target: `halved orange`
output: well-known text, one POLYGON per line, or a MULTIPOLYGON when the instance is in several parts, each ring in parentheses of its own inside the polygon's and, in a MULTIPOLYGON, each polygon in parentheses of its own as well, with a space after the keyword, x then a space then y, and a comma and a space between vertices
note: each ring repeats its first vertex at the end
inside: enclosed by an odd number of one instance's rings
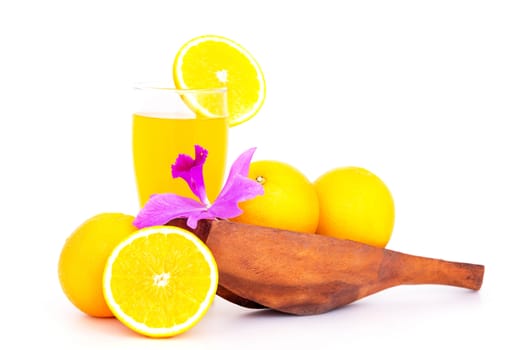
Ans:
POLYGON ((113 314, 124 324, 140 334, 152 337, 170 337, 188 330, 198 323, 211 305, 218 285, 218 269, 212 253, 199 238, 187 231, 173 226, 152 226, 137 231, 120 243, 112 252, 107 261, 103 277, 103 288, 106 301, 113 314))
POLYGON ((173 78, 176 87, 180 89, 210 88, 217 87, 227 87, 228 91, 227 97, 228 101, 229 125, 233 126, 243 123, 256 115, 264 103, 266 91, 264 76, 260 66, 253 56, 244 47, 230 39, 215 35, 203 35, 192 39, 182 45, 175 58, 173 65, 173 78))

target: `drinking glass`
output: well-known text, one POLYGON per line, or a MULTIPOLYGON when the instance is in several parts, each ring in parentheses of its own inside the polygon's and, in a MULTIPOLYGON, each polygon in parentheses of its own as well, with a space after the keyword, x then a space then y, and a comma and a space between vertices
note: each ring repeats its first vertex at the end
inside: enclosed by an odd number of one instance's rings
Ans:
POLYGON ((139 103, 133 112, 132 134, 134 169, 140 207, 144 206, 152 194, 165 193, 173 193, 197 199, 183 180, 179 178, 173 179, 171 173, 171 166, 181 152, 194 158, 194 146, 197 144, 208 150, 208 156, 203 169, 205 185, 209 200, 213 201, 221 189, 225 173, 228 137, 227 88, 214 88, 183 90, 157 83, 141 83, 136 85, 134 91, 136 95, 134 101, 139 103))

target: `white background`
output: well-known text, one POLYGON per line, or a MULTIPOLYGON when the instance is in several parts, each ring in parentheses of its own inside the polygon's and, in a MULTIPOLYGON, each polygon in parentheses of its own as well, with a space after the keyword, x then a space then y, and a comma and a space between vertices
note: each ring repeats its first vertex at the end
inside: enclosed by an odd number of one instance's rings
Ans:
POLYGON ((522 243, 524 208, 522 118, 524 114, 524 9, 521 1, 330 1, 75 1, 4 1, 0 6, 0 122, 1 271, 0 308, 3 318, 0 342, 15 348, 40 345, 67 348, 124 348, 217 349, 283 347, 376 348, 388 346, 410 348, 518 348, 522 346, 522 243), (257 117, 231 130, 229 159, 256 145, 255 159, 279 159, 298 167, 312 180, 328 169, 346 164, 366 167, 384 179, 394 196, 397 210, 396 225, 388 248, 412 254, 486 265, 485 281, 480 293, 442 286, 403 286, 382 292, 341 309, 319 316, 299 317, 241 309, 218 298, 204 319, 188 333, 166 340, 153 340, 136 335, 116 321, 88 318, 76 310, 62 294, 57 277, 57 262, 64 239, 87 218, 104 211, 137 212, 130 148, 130 86, 138 80, 171 79, 171 64, 179 47, 189 38, 207 33, 227 36, 241 43, 259 60, 267 79, 267 100, 257 117))

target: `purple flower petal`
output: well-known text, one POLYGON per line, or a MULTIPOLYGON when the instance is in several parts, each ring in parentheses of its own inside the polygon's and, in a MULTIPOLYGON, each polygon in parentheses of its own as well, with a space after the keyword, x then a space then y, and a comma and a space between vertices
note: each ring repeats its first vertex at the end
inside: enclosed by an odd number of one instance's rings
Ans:
POLYGON ((215 201, 208 210, 211 213, 217 218, 232 218, 241 215, 243 211, 239 208, 238 203, 255 197, 264 193, 262 185, 252 179, 236 174, 235 174, 227 191, 222 191, 215 201))
POLYGON ((230 169, 229 175, 223 188, 221 192, 225 192, 229 191, 231 186, 233 186, 234 178, 236 174, 246 177, 248 176, 250 163, 253 155, 257 148, 251 148, 244 152, 235 160, 230 169))
POLYGON ((248 177, 250 163, 256 148, 251 148, 243 153, 236 159, 231 168, 225 185, 214 203, 209 205, 203 180, 203 166, 207 157, 207 150, 195 144, 195 159, 183 154, 179 155, 172 167, 172 174, 174 178, 181 177, 187 182, 195 195, 199 198, 200 202, 192 199, 168 193, 153 195, 141 210, 133 222, 137 228, 158 225, 163 225, 176 218, 187 218, 188 227, 196 228, 199 220, 204 219, 214 219, 219 218, 224 219, 236 217, 242 213, 238 203, 263 194, 263 186, 248 177))
MULTIPOLYGON (((164 225, 174 218, 186 218, 199 217, 200 213, 207 210, 207 207, 201 203, 192 199, 172 194, 167 193, 165 194, 161 194, 153 195, 137 215, 133 223, 138 229, 145 227, 159 225, 164 225)), ((189 226, 195 228, 196 226, 189 226)))
POLYGON ((208 211, 213 213, 218 218, 232 218, 241 214, 242 210, 238 207, 238 203, 255 197, 263 194, 263 186, 257 182, 247 177, 251 160, 256 148, 251 148, 240 155, 231 167, 229 175, 223 188, 219 195, 208 211))
POLYGON ((194 159, 190 156, 186 154, 179 154, 175 162, 171 167, 172 171, 172 178, 176 178, 180 177, 189 182, 189 177, 190 171, 194 164, 194 159))
POLYGON ((194 145, 195 153, 195 160, 188 155, 184 154, 180 154, 171 168, 172 176, 174 178, 183 178, 189 186, 191 190, 198 198, 202 203, 209 204, 209 200, 207 198, 203 176, 203 167, 207 158, 208 151, 199 145, 194 145))

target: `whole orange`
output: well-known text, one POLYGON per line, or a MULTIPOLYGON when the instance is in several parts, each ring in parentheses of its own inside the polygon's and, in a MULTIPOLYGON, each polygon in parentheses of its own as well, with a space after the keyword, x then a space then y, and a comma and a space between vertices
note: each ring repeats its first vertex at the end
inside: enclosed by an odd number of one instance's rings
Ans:
POLYGON ((137 229, 132 224, 134 217, 120 213, 103 213, 94 216, 83 223, 67 238, 60 255, 58 265, 58 276, 63 291, 70 301, 81 311, 91 316, 100 317, 112 317, 113 315, 106 303, 103 293, 103 273, 107 259, 114 248, 125 238, 137 229))
POLYGON ((314 186, 304 174, 294 167, 286 163, 273 160, 262 160, 251 163, 249 173, 250 178, 262 184, 265 194, 239 204, 239 207, 243 210, 243 214, 233 219, 233 221, 306 233, 315 233, 318 222, 319 209, 317 196, 314 186))
POLYGON ((317 230, 318 234, 356 241, 380 247, 385 247, 389 241, 394 227, 395 209, 392 195, 385 183, 377 176, 368 170, 360 167, 340 167, 327 172, 320 176, 314 183, 319 200, 320 210, 319 222, 317 230))

